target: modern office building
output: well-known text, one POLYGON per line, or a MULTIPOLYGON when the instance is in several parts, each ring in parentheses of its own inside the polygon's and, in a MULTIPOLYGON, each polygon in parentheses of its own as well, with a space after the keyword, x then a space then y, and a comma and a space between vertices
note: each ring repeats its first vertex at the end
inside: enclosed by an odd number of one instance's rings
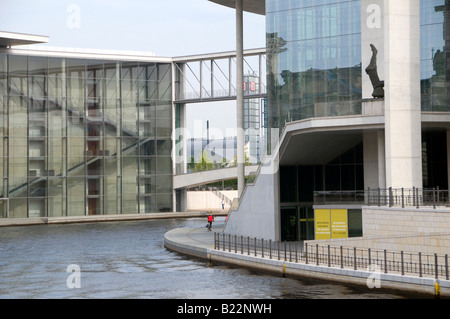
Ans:
POLYGON ((97 52, 82 50, 60 50, 31 46, 26 49, 15 48, 19 44, 47 42, 41 37, 7 33, 2 33, 0 56, 0 94, 2 137, 0 141, 2 176, 0 187, 0 216, 12 218, 97 215, 112 214, 133 214, 150 212, 173 211, 172 122, 172 68, 170 59, 157 58, 152 54, 117 52, 97 52))
MULTIPOLYGON (((422 191, 434 188, 449 190, 450 119, 448 111, 450 106, 450 2, 446 0, 335 0, 331 1, 247 0, 243 2, 243 10, 266 15, 267 38, 267 120, 269 129, 279 129, 279 142, 275 144, 273 136, 269 137, 271 156, 267 158, 255 184, 247 188, 238 209, 232 212, 225 229, 226 233, 285 240, 333 238, 333 218, 342 220, 345 226, 344 237, 361 236, 362 203, 344 201, 338 202, 318 203, 315 196, 335 194, 362 194, 362 201, 367 201, 370 189, 413 189, 422 191), (324 231, 317 225, 324 220, 329 230, 324 231)), ((239 1, 210 0, 220 4, 240 9, 239 1)))
MULTIPOLYGON (((190 173, 191 156, 196 162, 203 149, 207 149, 212 161, 233 163, 236 153, 236 137, 213 142, 190 140, 186 130, 186 105, 192 103, 221 101, 236 98, 236 89, 232 79, 235 52, 217 53, 175 58, 157 57, 152 53, 143 52, 58 48, 36 45, 50 41, 48 37, 0 31, 0 94, 2 137, 0 142, 2 178, 0 185, 0 218, 23 218, 156 213, 179 211, 186 207, 187 190, 194 185, 184 185, 181 189, 174 187, 176 176, 190 173), (188 97, 189 80, 184 72, 191 67, 189 63, 209 64, 211 68, 209 92, 201 82, 201 94, 188 97), (214 70, 226 77, 223 84, 215 82, 214 70), (230 90, 216 90, 213 85, 226 86, 230 90)), ((248 84, 247 98, 261 97, 261 77, 255 76, 248 84)), ((249 108, 248 117, 251 126, 259 114, 254 115, 255 110, 249 108)), ((249 51, 250 57, 261 57, 265 49, 249 51)), ((217 175, 209 181, 207 176, 195 184, 217 181, 217 175)), ((201 78, 206 82, 207 75, 200 67, 201 78)))
MULTIPOLYGON (((262 144, 267 151, 254 182, 243 190, 238 206, 233 208, 224 229, 225 233, 280 240, 323 239, 364 235, 362 228, 365 207, 373 189, 383 192, 389 189, 420 190, 422 199, 426 189, 449 190, 450 128, 450 2, 446 0, 209 0, 236 9, 240 24, 242 11, 266 15, 267 96, 262 107, 267 127, 262 144), (325 202, 316 200, 332 194, 345 200, 325 202), (362 202, 346 200, 349 193, 362 197, 362 202), (340 225, 338 230, 331 229, 334 223, 340 225)), ((186 170, 186 154, 180 134, 173 135, 174 129, 183 127, 184 103, 192 101, 177 93, 184 84, 179 80, 186 67, 174 60, 141 55, 73 53, 15 49, 14 45, 42 40, 16 36, 14 40, 0 34, 0 46, 7 47, 0 51, 0 82, 3 132, 1 166, 3 170, 3 181, 1 186, 2 216, 15 217, 137 213, 176 210, 183 197, 183 190, 173 190, 172 181, 186 170)), ((215 95, 214 80, 200 77, 200 99, 219 100, 224 97, 215 95), (203 81, 210 81, 210 94, 205 94, 203 81)), ((233 86, 230 77, 226 99, 244 100, 232 93, 233 86)), ((215 55, 192 58, 214 66, 215 55)), ((237 148, 245 145, 244 136, 237 136, 237 148)), ((237 25, 237 43, 242 40, 242 28, 237 25)), ((240 44, 235 54, 237 62, 242 55, 240 44)), ((242 164, 237 175, 241 176, 242 164)))

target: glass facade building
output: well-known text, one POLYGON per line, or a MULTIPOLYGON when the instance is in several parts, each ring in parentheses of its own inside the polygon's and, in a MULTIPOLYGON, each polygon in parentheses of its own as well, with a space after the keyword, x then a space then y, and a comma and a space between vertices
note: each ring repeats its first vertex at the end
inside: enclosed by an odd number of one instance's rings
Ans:
MULTIPOLYGON (((363 75, 361 51, 361 0, 330 0, 312 1, 266 0, 268 79, 268 103, 272 106, 269 110, 269 127, 282 128, 286 122, 315 117, 361 114, 361 79, 363 75)), ((421 0, 421 81, 422 111, 450 111, 450 5, 449 0, 421 0)))
MULTIPOLYGON (((282 1, 266 0, 268 80, 268 128, 283 128, 287 122, 317 117, 341 116, 361 114, 362 102, 361 11, 361 2, 344 0, 300 1, 282 1)), ((342 155, 336 155, 336 159, 326 164, 313 166, 309 165, 280 166, 280 202, 281 240, 314 239, 314 225, 313 192, 325 190, 354 190, 360 187, 364 187, 362 163, 362 145, 358 145, 342 155)))
MULTIPOLYGON (((244 104, 243 109, 244 115, 243 126, 245 134, 244 138, 246 146, 246 150, 245 151, 250 163, 256 163, 260 162, 261 156, 261 148, 260 141, 262 140, 261 127, 261 103, 259 99, 244 99, 244 104)), ((255 75, 246 75, 244 78, 244 96, 252 94, 259 91, 259 78, 255 75)))
POLYGON ((172 165, 172 84, 170 63, 121 61, 95 58, 57 57, 43 53, 36 55, 12 53, 6 50, 0 53, 0 104, 2 108, 0 123, 2 131, 0 165, 3 174, 0 186, 0 217, 16 218, 116 214, 132 214, 173 210, 172 165))
MULTIPOLYGON (((362 83, 365 73, 361 64, 369 57, 362 57, 362 0, 330 0, 312 1, 266 0, 267 39, 268 109, 268 127, 283 129, 286 123, 311 118, 353 115, 361 115, 363 102, 362 83)), ((313 191, 352 191, 365 189, 362 134, 360 143, 345 153, 336 155, 336 160, 315 166, 300 165, 280 167, 280 201, 281 239, 286 240, 313 239, 313 191), (347 155, 353 152, 354 156, 349 161, 347 155)), ((421 0, 421 108, 423 112, 450 112, 450 2, 446 0, 421 0)), ((430 188, 435 187, 448 188, 446 130, 428 131, 424 129, 422 133, 423 169, 423 187, 430 188)))
POLYGON ((442 111, 446 112, 450 111, 450 2, 447 0, 421 0, 421 69, 422 111, 442 111))
POLYGON ((266 4, 268 79, 268 103, 271 107, 268 115, 269 127, 278 128, 283 128, 286 122, 315 117, 361 114, 361 4, 359 0, 288 1, 268 0, 266 4))

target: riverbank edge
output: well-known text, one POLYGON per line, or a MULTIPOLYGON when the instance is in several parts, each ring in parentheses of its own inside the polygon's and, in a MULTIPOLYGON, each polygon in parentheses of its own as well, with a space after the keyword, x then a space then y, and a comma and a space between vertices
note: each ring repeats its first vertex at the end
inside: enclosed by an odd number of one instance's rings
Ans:
MULTIPOLYGON (((359 286, 368 287, 368 279, 377 279, 373 284, 379 283, 379 288, 419 294, 434 297, 436 280, 432 278, 423 278, 393 274, 375 273, 362 270, 343 269, 339 268, 312 265, 258 257, 214 249, 212 244, 210 248, 202 247, 182 242, 179 235, 171 236, 174 232, 179 232, 179 228, 166 233, 164 236, 164 246, 169 250, 192 257, 204 259, 212 263, 224 264, 256 270, 278 276, 297 278, 304 278, 330 281, 359 286)), ((450 281, 439 279, 440 291, 440 297, 450 298, 450 281)))
MULTIPOLYGON (((200 211, 198 212, 179 212, 157 213, 135 214, 100 215, 80 216, 52 217, 21 218, 6 218, 0 219, 0 227, 24 226, 39 225, 73 224, 80 223, 112 222, 148 220, 155 219, 165 219, 188 218, 202 218, 208 216, 207 212, 200 211)), ((222 212, 213 212, 214 216, 226 216, 228 212, 222 212)))

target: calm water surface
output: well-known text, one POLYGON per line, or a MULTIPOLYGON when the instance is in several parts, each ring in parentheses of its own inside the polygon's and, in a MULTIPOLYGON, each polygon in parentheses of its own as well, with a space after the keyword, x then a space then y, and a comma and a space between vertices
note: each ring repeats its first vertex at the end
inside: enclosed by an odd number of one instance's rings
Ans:
POLYGON ((387 292, 356 289, 338 284, 318 282, 309 282, 256 273, 247 270, 224 266, 210 265, 205 261, 186 257, 164 249, 164 233, 172 229, 182 227, 204 227, 205 223, 204 219, 174 219, 131 222, 121 222, 63 225, 50 225, 0 228, 0 298, 158 298, 185 299, 200 298, 209 299, 262 298, 266 299, 281 298, 289 299, 294 298, 400 298, 409 297, 387 292), (67 267, 72 264, 80 265, 80 289, 68 289, 66 281, 71 274, 67 272, 67 267))

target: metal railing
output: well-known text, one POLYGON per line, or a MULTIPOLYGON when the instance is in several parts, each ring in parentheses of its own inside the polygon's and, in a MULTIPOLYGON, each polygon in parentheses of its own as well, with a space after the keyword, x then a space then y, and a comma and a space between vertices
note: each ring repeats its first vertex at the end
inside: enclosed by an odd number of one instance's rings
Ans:
POLYGON ((219 198, 224 201, 227 205, 232 206, 232 200, 230 199, 221 192, 217 190, 212 190, 212 193, 219 198))
POLYGON ((436 208, 438 206, 450 206, 448 190, 440 190, 439 188, 427 189, 416 188, 391 188, 385 189, 379 188, 363 190, 347 191, 322 191, 314 193, 314 204, 317 205, 344 204, 358 204, 372 206, 407 207, 414 207, 419 208, 424 206, 436 208))
POLYGON ((448 254, 413 253, 409 252, 381 250, 377 249, 336 246, 295 242, 284 242, 239 236, 222 233, 214 233, 214 249, 232 253, 282 261, 345 269, 375 271, 387 274, 395 274, 449 280, 448 254))

